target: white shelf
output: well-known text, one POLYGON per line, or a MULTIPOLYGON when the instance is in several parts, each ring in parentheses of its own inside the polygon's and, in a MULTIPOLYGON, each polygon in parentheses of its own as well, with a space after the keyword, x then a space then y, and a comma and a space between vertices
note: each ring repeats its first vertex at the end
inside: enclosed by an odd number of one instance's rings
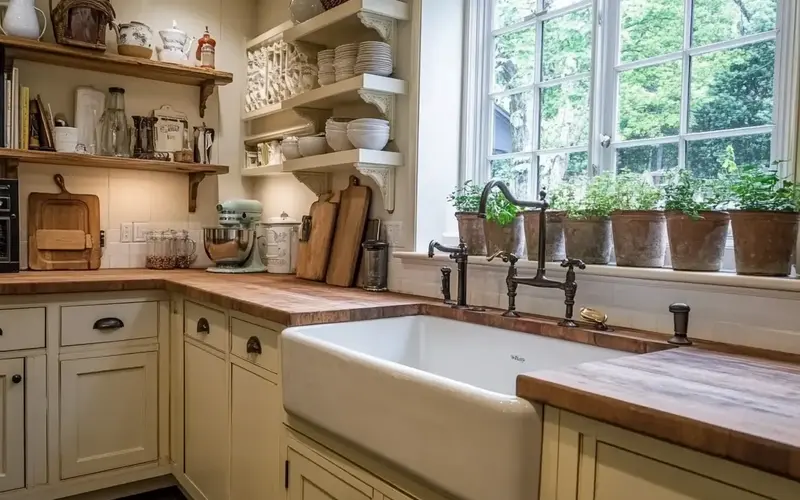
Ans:
POLYGON ((246 47, 247 50, 280 40, 282 39, 285 32, 295 26, 292 21, 287 21, 267 31, 255 38, 248 41, 246 47))
POLYGON ((283 37, 285 42, 302 41, 333 48, 342 43, 369 40, 383 39, 388 41, 394 37, 395 28, 394 21, 399 20, 408 20, 410 10, 407 3, 396 0, 350 0, 284 32, 283 37))
POLYGON ((244 177, 257 177, 277 175, 281 175, 285 173, 282 168, 282 165, 279 164, 275 165, 270 165, 258 167, 248 168, 243 168, 241 171, 241 175, 244 177))
POLYGON ((252 112, 246 113, 241 117, 244 122, 255 120, 267 116, 278 113, 284 110, 282 103, 278 103, 274 104, 268 105, 252 112))
POLYGON ((398 79, 368 74, 362 74, 346 80, 307 91, 282 102, 283 109, 300 108, 331 109, 343 104, 349 104, 362 101, 375 105, 385 115, 389 114, 389 109, 393 107, 393 97, 397 95, 404 95, 406 91, 406 82, 398 79))

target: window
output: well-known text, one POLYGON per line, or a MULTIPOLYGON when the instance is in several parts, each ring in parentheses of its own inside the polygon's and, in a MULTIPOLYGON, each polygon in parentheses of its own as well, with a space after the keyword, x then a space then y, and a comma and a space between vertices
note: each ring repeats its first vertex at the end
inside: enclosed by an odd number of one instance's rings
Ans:
POLYGON ((797 85, 789 71, 775 61, 789 61, 794 43, 791 27, 798 9, 793 0, 478 0, 472 14, 473 44, 472 51, 488 68, 465 76, 480 80, 471 86, 474 95, 467 96, 465 121, 477 120, 482 126, 465 127, 467 163, 474 166, 465 178, 505 180, 516 194, 530 199, 540 187, 549 187, 579 174, 626 170, 651 173, 656 181, 668 170, 682 164, 701 176, 714 176, 726 158, 733 155, 738 163, 765 163, 773 159, 789 159, 795 155, 788 135, 797 116, 780 108, 780 102, 795 102, 797 85), (781 22, 787 26, 782 37, 781 22))

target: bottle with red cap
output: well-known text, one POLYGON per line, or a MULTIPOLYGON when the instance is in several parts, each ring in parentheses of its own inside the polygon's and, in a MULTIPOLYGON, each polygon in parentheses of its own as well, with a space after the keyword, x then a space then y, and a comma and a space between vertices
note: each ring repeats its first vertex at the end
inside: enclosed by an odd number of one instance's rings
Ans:
POLYGON ((202 38, 199 39, 197 48, 196 57, 199 62, 200 60, 200 66, 204 68, 215 69, 215 51, 216 41, 210 34, 207 25, 205 31, 205 32, 202 38))

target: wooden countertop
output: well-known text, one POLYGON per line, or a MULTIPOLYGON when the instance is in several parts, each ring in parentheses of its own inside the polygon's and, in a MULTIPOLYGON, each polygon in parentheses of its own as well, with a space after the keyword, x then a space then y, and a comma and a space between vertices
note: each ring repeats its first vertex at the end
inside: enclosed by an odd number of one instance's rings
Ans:
POLYGON ((537 371, 517 377, 517 394, 526 399, 543 403, 773 473, 800 480, 800 365, 692 348, 682 348, 659 352, 588 363, 560 370, 537 371))

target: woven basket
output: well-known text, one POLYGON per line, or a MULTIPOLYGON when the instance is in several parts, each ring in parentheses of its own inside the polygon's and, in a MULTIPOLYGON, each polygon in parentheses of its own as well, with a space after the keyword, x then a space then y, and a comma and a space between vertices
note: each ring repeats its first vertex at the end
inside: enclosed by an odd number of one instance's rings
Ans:
POLYGON ((340 5, 344 3, 349 0, 320 0, 326 10, 329 10, 340 5))

